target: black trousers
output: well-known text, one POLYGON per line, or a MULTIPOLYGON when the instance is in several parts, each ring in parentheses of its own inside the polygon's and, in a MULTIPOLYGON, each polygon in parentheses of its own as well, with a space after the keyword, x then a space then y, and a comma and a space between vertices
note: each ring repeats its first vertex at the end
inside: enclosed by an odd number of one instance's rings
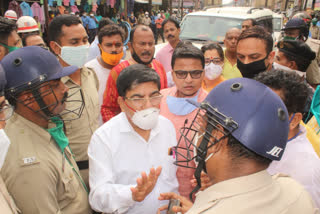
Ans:
POLYGON ((163 33, 163 29, 161 28, 156 28, 156 29, 155 44, 156 42, 156 45, 159 37, 159 35, 160 35, 164 44, 165 41, 163 33))

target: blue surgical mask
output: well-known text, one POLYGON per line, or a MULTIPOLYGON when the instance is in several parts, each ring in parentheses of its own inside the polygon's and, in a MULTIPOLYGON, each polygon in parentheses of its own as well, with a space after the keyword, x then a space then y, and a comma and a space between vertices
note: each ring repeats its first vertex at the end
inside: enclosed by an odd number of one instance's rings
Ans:
POLYGON ((74 65, 79 67, 79 68, 83 66, 86 62, 88 57, 89 47, 90 47, 89 44, 80 46, 75 46, 77 47, 71 46, 65 46, 61 47, 61 46, 57 44, 61 49, 61 52, 60 57, 69 65, 74 65))
POLYGON ((167 96, 166 101, 170 112, 176 115, 182 116, 187 115, 193 111, 197 108, 196 106, 188 102, 187 100, 191 100, 195 102, 197 102, 199 91, 198 91, 197 95, 191 98, 184 98, 169 96, 167 96))

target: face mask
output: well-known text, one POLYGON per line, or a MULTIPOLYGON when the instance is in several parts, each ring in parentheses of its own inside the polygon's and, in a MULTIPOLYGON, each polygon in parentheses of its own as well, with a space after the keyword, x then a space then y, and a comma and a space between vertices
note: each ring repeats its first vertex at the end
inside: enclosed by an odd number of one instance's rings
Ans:
POLYGON ((287 40, 297 40, 299 38, 297 37, 284 36, 284 38, 282 39, 287 40))
POLYGON ((132 121, 135 125, 144 130, 150 130, 154 128, 157 124, 158 122, 159 114, 160 110, 157 108, 152 108, 154 107, 146 109, 140 111, 136 111, 133 116, 132 119, 132 121))
POLYGON ((197 109, 197 107, 186 100, 191 100, 195 102, 197 102, 199 93, 198 91, 197 95, 191 98, 183 98, 171 96, 167 96, 166 100, 170 112, 176 115, 178 115, 182 116, 187 115, 197 109))
POLYGON ((9 53, 20 48, 20 47, 13 46, 9 46, 2 43, 0 43, 0 45, 8 49, 9 53))
POLYGON ((146 62, 143 62, 136 53, 133 47, 132 46, 133 53, 131 54, 133 59, 139 64, 149 65, 152 61, 153 60, 153 56, 150 60, 151 61, 146 62))
POLYGON ((273 68, 276 70, 281 70, 287 72, 293 72, 297 74, 301 77, 305 77, 306 76, 306 72, 303 72, 295 70, 292 69, 283 65, 279 64, 275 62, 273 64, 273 68))
POLYGON ((65 148, 69 145, 69 141, 65 134, 63 130, 63 122, 60 118, 56 117, 54 117, 50 119, 55 125, 56 123, 56 127, 48 129, 47 130, 52 137, 55 141, 59 147, 62 153, 63 153, 65 148))
POLYGON ((4 163, 6 155, 8 151, 10 145, 10 141, 5 132, 3 129, 0 129, 0 169, 1 169, 4 163))
POLYGON ((71 46, 66 46, 60 47, 60 45, 56 44, 61 48, 61 53, 60 57, 67 63, 70 65, 74 65, 79 67, 79 68, 83 66, 86 62, 88 56, 89 48, 90 47, 89 44, 75 47, 71 46))
POLYGON ((91 17, 95 16, 93 15, 95 14, 90 14, 91 17))
POLYGON ((243 64, 238 58, 237 61, 237 66, 241 73, 243 77, 252 79, 253 77, 262 72, 266 71, 267 68, 264 61, 269 56, 267 55, 266 57, 260 60, 252 62, 247 64, 243 64))
POLYGON ((213 80, 220 76, 222 72, 222 66, 218 65, 215 64, 211 62, 210 64, 205 66, 205 75, 209 80, 213 80))
POLYGON ((117 54, 111 54, 104 51, 102 49, 99 44, 99 46, 101 51, 101 57, 102 59, 106 64, 114 66, 117 65, 123 56, 123 50, 121 53, 117 54))

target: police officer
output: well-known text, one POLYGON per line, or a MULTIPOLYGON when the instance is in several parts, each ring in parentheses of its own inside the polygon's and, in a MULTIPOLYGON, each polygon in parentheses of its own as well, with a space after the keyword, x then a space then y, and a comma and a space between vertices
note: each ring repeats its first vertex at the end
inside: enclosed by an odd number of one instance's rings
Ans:
MULTIPOLYGON (((4 72, 2 67, 0 64, 0 171, 2 167, 8 150, 10 145, 10 141, 5 132, 3 129, 5 127, 6 121, 7 120, 12 116, 13 110, 12 106, 7 102, 4 96, 4 90, 6 82, 6 80, 4 72)), ((0 209, 1 213, 10 214, 17 214, 19 211, 14 202, 7 189, 1 176, 0 174, 0 209)))
MULTIPOLYGON (((316 209, 310 196, 301 185, 289 177, 278 174, 271 177, 266 170, 271 162, 280 160, 286 146, 288 134, 288 113, 284 104, 275 93, 264 85, 253 80, 245 78, 235 78, 223 82, 210 92, 206 99, 200 106, 199 111, 191 127, 182 128, 183 135, 177 147, 186 143, 189 155, 182 156, 186 162, 176 162, 178 164, 187 166, 190 161, 198 162, 195 174, 198 184, 194 192, 198 190, 201 185, 200 175, 201 171, 205 171, 212 182, 211 186, 196 195, 195 204, 190 208, 191 202, 186 199, 173 193, 165 193, 160 195, 159 200, 167 200, 171 198, 180 199, 182 206, 175 206, 174 211, 193 213, 222 213, 226 214, 231 213, 243 214, 248 213, 315 213, 316 209)), ((175 150, 177 156, 181 155, 175 150)))
MULTIPOLYGON (((75 72, 78 68, 74 66, 62 67, 54 55, 45 49, 37 46, 32 46, 19 49, 7 55, 1 62, 7 78, 7 83, 5 89, 5 95, 11 105, 15 106, 15 112, 6 126, 5 130, 11 141, 10 148, 1 173, 10 193, 23 213, 91 213, 86 189, 71 151, 68 145, 69 143, 63 131, 63 122, 60 118, 63 111, 80 116, 81 111, 77 112, 65 109, 67 98, 72 99, 68 94, 68 87, 59 79, 75 72)), ((79 105, 83 105, 83 100, 78 100, 79 105)))
MULTIPOLYGON (((305 42, 306 42, 308 38, 309 30, 307 25, 303 20, 298 18, 295 18, 288 21, 282 30, 284 31, 284 39, 295 40, 299 40, 305 42)), ((315 88, 316 88, 316 86, 320 84, 320 73, 317 59, 314 59, 309 66, 306 71, 306 76, 307 82, 315 88)))

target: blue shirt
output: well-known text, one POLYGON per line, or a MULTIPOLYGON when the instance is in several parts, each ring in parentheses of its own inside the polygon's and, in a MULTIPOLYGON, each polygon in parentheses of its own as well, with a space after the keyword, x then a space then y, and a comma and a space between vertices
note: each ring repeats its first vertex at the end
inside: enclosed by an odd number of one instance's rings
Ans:
POLYGON ((94 19, 94 18, 89 17, 88 25, 88 29, 96 29, 97 28, 96 23, 94 19))
POLYGON ((89 24, 89 19, 91 19, 87 16, 83 16, 81 17, 83 24, 84 28, 85 27, 89 24))

